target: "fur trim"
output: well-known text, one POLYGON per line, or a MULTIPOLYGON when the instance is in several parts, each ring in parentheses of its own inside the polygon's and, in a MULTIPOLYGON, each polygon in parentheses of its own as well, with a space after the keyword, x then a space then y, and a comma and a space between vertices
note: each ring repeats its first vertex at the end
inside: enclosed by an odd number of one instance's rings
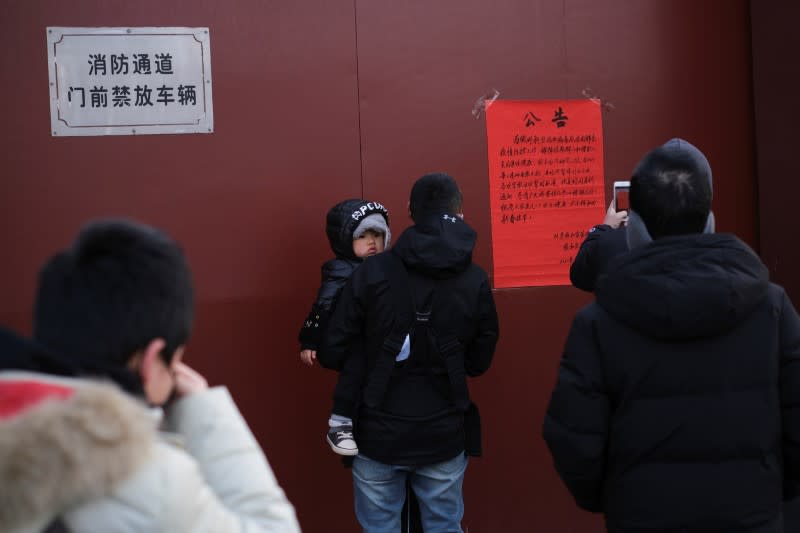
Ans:
POLYGON ((109 494, 114 487, 133 474, 146 458, 150 456, 156 435, 155 422, 147 409, 112 385, 93 383, 81 380, 69 380, 76 392, 67 400, 47 400, 17 416, 0 423, 0 531, 4 531, 43 516, 54 517, 69 507, 109 494))

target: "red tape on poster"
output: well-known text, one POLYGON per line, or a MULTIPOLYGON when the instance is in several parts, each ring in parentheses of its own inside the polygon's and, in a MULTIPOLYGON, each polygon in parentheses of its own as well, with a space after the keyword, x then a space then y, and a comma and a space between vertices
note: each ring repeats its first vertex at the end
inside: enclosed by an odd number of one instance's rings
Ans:
POLYGON ((577 100, 519 101, 497 101, 486 109, 492 234, 494 283, 496 288, 559 285, 569 285, 569 269, 582 242, 591 226, 601 222, 605 212, 603 144, 600 104, 598 100, 582 99, 577 100))

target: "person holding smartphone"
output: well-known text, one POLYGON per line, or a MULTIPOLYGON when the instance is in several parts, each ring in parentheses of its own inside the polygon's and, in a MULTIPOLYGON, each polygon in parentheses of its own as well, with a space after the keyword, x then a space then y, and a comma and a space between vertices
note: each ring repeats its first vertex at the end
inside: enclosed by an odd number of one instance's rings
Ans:
POLYGON ((647 153, 633 170, 627 236, 630 250, 614 259, 596 285, 594 301, 576 313, 568 335, 542 430, 557 472, 581 509, 603 514, 608 533, 649 532, 708 533, 712 532, 771 533, 798 531, 783 524, 782 501, 797 497, 800 483, 800 317, 783 288, 769 281, 769 270, 752 249, 734 235, 714 232, 712 172, 706 156, 688 141, 675 138, 647 153))

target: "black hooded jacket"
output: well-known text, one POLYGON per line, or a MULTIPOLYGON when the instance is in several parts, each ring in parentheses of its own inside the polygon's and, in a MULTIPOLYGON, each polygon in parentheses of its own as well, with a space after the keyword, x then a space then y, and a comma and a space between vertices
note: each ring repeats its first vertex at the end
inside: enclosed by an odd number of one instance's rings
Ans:
POLYGON ((353 250, 353 235, 361 220, 366 216, 377 213, 383 215, 388 225, 388 212, 381 204, 358 199, 351 199, 339 203, 328 212, 326 220, 326 234, 335 257, 325 262, 321 268, 321 282, 315 302, 301 328, 298 338, 302 349, 317 350, 331 314, 342 289, 353 273, 362 264, 363 259, 357 257, 353 250))
POLYGON ((567 340, 557 381, 544 421, 544 435, 559 473, 581 508, 605 514, 609 532, 745 532, 778 531, 782 496, 791 496, 800 477, 800 319, 782 288, 768 282, 768 270, 746 245, 732 235, 709 234, 660 239, 615 258, 597 284, 596 301, 577 313, 567 340))
MULTIPOLYGON (((398 311, 392 288, 399 280, 391 262, 401 260, 408 274, 408 293, 420 298, 422 286, 434 287, 431 308, 432 321, 438 334, 454 334, 463 350, 464 373, 469 376, 479 376, 490 367, 498 336, 498 323, 493 297, 486 273, 470 260, 477 234, 458 217, 439 215, 430 217, 406 230, 400 237, 390 252, 371 257, 356 271, 343 292, 332 319, 324 348, 318 355, 321 365, 338 370, 351 352, 350 346, 364 336, 368 388, 379 357, 396 357, 383 349, 386 338, 394 334, 398 311)), ((372 409, 363 404, 359 411, 356 435, 360 453, 372 459, 389 464, 430 464, 453 458, 465 450, 464 413, 454 409, 451 388, 441 354, 428 352, 430 346, 411 332, 411 354, 406 361, 392 362, 391 376, 380 408, 372 409)))

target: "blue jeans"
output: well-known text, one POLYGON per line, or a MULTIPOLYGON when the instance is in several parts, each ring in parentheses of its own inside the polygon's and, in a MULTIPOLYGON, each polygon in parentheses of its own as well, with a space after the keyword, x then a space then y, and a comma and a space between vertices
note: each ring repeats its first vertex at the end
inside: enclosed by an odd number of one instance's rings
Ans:
POLYGON ((391 465, 378 462, 361 455, 355 457, 352 467, 356 516, 365 533, 399 533, 401 526, 401 512, 405 499, 406 480, 418 498, 423 529, 427 533, 463 533, 460 524, 464 511, 462 487, 468 460, 462 452, 455 458, 435 464, 420 466, 391 465))

